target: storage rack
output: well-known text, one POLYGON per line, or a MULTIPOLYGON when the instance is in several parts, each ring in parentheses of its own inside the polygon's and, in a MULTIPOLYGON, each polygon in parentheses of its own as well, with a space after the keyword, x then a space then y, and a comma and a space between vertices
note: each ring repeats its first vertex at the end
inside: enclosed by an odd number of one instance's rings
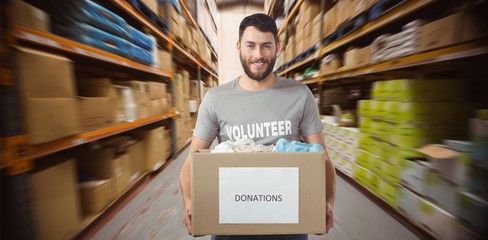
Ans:
MULTIPOLYGON (((27 135, 22 125, 22 113, 19 101, 11 57, 10 46, 20 45, 55 53, 69 57, 81 62, 95 62, 98 67, 87 67, 77 66, 77 71, 81 69, 88 72, 102 73, 111 76, 127 76, 126 72, 131 72, 143 78, 161 80, 171 85, 174 72, 166 72, 102 50, 49 33, 40 31, 12 22, 10 17, 9 0, 2 0, 0 7, 0 30, 2 37, 0 41, 0 110, 1 114, 0 121, 0 156, 1 212, 0 236, 5 236, 15 239, 31 239, 35 238, 36 227, 33 220, 31 197, 28 181, 29 174, 35 169, 34 160, 85 144, 90 143, 153 124, 160 124, 164 121, 171 121, 177 117, 177 112, 173 106, 167 113, 103 128, 56 140, 34 145, 29 144, 27 135)), ((179 69, 188 69, 191 77, 204 82, 208 86, 215 86, 218 78, 217 69, 212 69, 211 65, 203 61, 197 54, 191 53, 165 32, 149 17, 129 3, 135 3, 139 6, 146 7, 138 0, 131 1, 117 0, 106 0, 103 4, 110 5, 119 12, 124 13, 130 20, 138 23, 155 37, 160 46, 166 47, 173 56, 173 60, 179 69)), ((204 35, 187 9, 184 1, 180 0, 179 4, 184 11, 184 15, 197 29, 200 34, 204 35)), ((121 199, 130 192, 132 188, 143 182, 152 173, 146 172, 119 198, 121 199)), ((216 63, 219 57, 204 37, 206 47, 211 49, 211 60, 216 63)), ((171 123, 172 141, 175 142, 175 129, 171 123)), ((173 142, 172 155, 180 151, 173 142)), ((173 7, 165 0, 165 8, 173 7)), ((89 225, 97 220, 91 218, 89 225)), ((183 147, 190 142, 189 138, 183 147)), ((109 206, 106 210, 111 211, 109 206)))
MULTIPOLYGON (((483 66, 486 62, 488 55, 488 39, 482 38, 409 55, 393 59, 351 68, 340 68, 336 71, 326 74, 321 73, 316 77, 300 80, 319 96, 319 101, 322 101, 322 91, 329 87, 353 85, 358 86, 362 89, 373 81, 387 79, 430 76, 448 76, 457 70, 453 76, 460 77, 464 74, 470 77, 484 78, 488 73, 483 66)), ((430 18, 429 12, 436 8, 450 10, 442 1, 430 0, 405 0, 401 1, 389 0, 379 0, 376 4, 339 26, 332 33, 325 35, 323 31, 323 19, 321 23, 321 41, 302 52, 295 53, 293 59, 275 67, 275 73, 280 76, 292 78, 294 73, 302 73, 307 67, 320 66, 320 60, 330 53, 343 52, 350 46, 359 45, 364 45, 364 41, 373 39, 372 35, 387 32, 392 26, 406 23, 406 19, 414 19, 419 17, 430 18)), ((383 199, 347 172, 336 166, 339 174, 374 201, 387 212, 402 223, 413 232, 423 239, 436 239, 433 235, 403 213, 391 206, 383 199)), ((297 15, 297 13, 304 1, 295 0, 283 25, 279 30, 279 35, 285 34, 291 30, 289 25, 297 15)), ((278 1, 272 1, 268 14, 274 18, 284 15, 282 9, 276 9, 278 1)), ((321 0, 322 17, 337 1, 321 0)), ((479 4, 486 4, 486 1, 464 1, 464 10, 465 6, 475 7, 479 4)))

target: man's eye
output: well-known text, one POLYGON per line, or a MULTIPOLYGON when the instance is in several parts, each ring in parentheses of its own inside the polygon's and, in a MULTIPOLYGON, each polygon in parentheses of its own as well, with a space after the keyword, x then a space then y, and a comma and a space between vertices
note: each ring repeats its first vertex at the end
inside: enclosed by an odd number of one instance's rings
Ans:
POLYGON ((272 47, 269 45, 265 45, 264 48, 266 49, 270 49, 272 47))

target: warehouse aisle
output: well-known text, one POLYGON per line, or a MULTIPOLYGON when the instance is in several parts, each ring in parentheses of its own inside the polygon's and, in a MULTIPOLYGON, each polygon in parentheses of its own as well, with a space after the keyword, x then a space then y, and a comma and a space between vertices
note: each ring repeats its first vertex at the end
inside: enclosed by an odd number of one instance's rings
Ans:
MULTIPOLYGON (((193 239, 208 240, 209 236, 197 238, 193 238, 187 234, 183 221, 183 206, 179 189, 179 170, 188 152, 188 146, 184 151, 146 185, 134 198, 95 233, 92 239, 102 240, 111 239, 161 239, 170 240, 193 239)), ((335 212, 335 226, 327 237, 310 235, 310 240, 328 239, 341 240, 364 240, 373 239, 377 240, 388 239, 407 240, 418 239, 415 235, 376 205, 339 176, 337 182, 337 192, 335 212)))

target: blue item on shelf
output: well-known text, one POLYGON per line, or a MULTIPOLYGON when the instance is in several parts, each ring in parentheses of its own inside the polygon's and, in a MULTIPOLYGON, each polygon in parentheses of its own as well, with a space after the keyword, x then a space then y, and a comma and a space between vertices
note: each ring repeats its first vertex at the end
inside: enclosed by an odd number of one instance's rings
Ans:
POLYGON ((131 42, 144 49, 150 51, 152 51, 155 45, 154 39, 149 38, 147 35, 140 31, 129 25, 128 26, 129 38, 130 42, 131 42))
POLYGON ((130 45, 130 54, 129 58, 135 61, 148 65, 153 65, 154 61, 153 54, 150 52, 135 45, 136 44, 129 43, 130 45))
POLYGON ((168 27, 165 21, 164 21, 145 4, 140 0, 125 0, 140 13, 159 28, 161 30, 165 33, 168 33, 168 27))
POLYGON ((75 24, 65 33, 67 37, 77 41, 81 42, 90 46, 98 48, 105 51, 129 58, 130 56, 130 48, 131 43, 123 39, 89 25, 81 23, 82 24, 75 24))
POLYGON ((80 5, 77 11, 73 13, 72 17, 79 22, 87 23, 105 31, 123 38, 128 38, 129 34, 128 25, 125 20, 116 14, 92 1, 88 0, 85 0, 79 3, 80 5))
POLYGON ((322 152, 324 151, 321 145, 319 144, 309 144, 297 141, 294 141, 290 142, 283 138, 281 138, 277 141, 276 146, 276 151, 279 152, 322 152))

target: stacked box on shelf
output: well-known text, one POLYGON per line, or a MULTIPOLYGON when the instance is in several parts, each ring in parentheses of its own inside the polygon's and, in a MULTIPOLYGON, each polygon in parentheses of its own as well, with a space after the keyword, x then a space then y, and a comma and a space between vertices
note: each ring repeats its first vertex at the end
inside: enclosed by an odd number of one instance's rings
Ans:
POLYGON ((381 62, 387 60, 414 54, 419 49, 417 49, 419 45, 418 41, 420 33, 422 22, 421 20, 415 20, 403 26, 401 32, 394 34, 386 34, 382 35, 375 39, 371 45, 371 50, 372 54, 371 57, 373 63, 381 62))
POLYGON ((130 81, 121 81, 117 82, 117 85, 122 85, 130 88, 132 97, 133 97, 134 103, 136 105, 137 119, 141 119, 146 118, 153 115, 158 115, 156 114, 151 114, 150 106, 151 106, 150 102, 149 93, 149 84, 145 82, 141 81, 132 80, 130 81))
MULTIPOLYGON (((471 162, 467 170, 469 174, 466 176, 465 187, 460 193, 460 218, 466 222, 471 227, 479 232, 484 236, 488 235, 487 227, 488 205, 488 149, 488 110, 485 109, 476 111, 476 118, 470 119, 470 138, 472 141, 470 156, 471 162)), ((458 163, 456 172, 463 171, 463 168, 458 163)))
POLYGON ((37 227, 36 236, 30 236, 40 240, 54 239, 62 239, 71 238, 73 233, 79 226, 82 222, 82 215, 80 209, 80 201, 79 194, 77 190, 77 167, 74 159, 56 159, 52 156, 47 159, 43 159, 45 163, 49 163, 48 167, 36 170, 27 175, 27 181, 29 185, 30 199, 32 203, 32 213, 33 224, 37 227))
POLYGON ((191 132, 192 128, 191 123, 191 117, 189 109, 190 82, 188 71, 182 71, 179 73, 174 75, 173 87, 175 100, 175 108, 178 114, 178 116, 175 122, 176 130, 176 145, 178 149, 182 147, 191 136, 191 132))
MULTIPOLYGON (((419 151, 427 156, 427 161, 409 161, 405 160, 405 167, 402 173, 402 182, 409 190, 403 188, 401 201, 402 208, 411 210, 412 206, 418 205, 416 212, 411 216, 435 236, 445 238, 445 233, 449 236, 469 236, 469 239, 478 239, 477 234, 469 230, 465 225, 479 233, 486 236, 486 216, 488 209, 487 201, 475 193, 470 192, 469 187, 466 189, 466 183, 471 174, 469 173, 472 166, 469 159, 470 143, 468 142, 447 140, 443 142, 446 145, 436 145, 432 144, 420 148, 419 151), (451 225, 455 226, 451 232, 447 233, 441 229, 451 225)), ((451 239, 466 239, 464 238, 455 237, 451 239)))
POLYGON ((359 134, 359 130, 356 128, 350 128, 340 127, 335 123, 330 123, 326 121, 323 121, 324 131, 325 140, 329 156, 339 169, 350 176, 352 176, 352 168, 353 164, 356 160, 356 154, 355 149, 358 144, 359 134))
MULTIPOLYGON (((78 76, 81 78, 77 81, 78 89, 78 94, 83 97, 96 98, 107 98, 115 102, 110 104, 111 110, 106 104, 97 106, 99 108, 106 112, 104 118, 110 123, 118 123, 129 122, 137 120, 137 111, 138 109, 134 93, 130 86, 122 84, 122 82, 117 85, 113 84, 111 80, 106 78, 95 78, 87 76, 78 76)), ((105 125, 100 125, 96 127, 102 127, 105 125)))
POLYGON ((25 2, 20 0, 10 1, 12 14, 10 16, 15 23, 27 26, 34 29, 45 32, 50 32, 50 16, 45 12, 25 2))
POLYGON ((50 141, 80 133, 82 129, 78 105, 74 75, 74 67, 72 61, 61 56, 22 47, 16 47, 14 53, 15 75, 19 84, 19 93, 24 113, 24 127, 26 130, 30 144, 37 144, 50 141))

